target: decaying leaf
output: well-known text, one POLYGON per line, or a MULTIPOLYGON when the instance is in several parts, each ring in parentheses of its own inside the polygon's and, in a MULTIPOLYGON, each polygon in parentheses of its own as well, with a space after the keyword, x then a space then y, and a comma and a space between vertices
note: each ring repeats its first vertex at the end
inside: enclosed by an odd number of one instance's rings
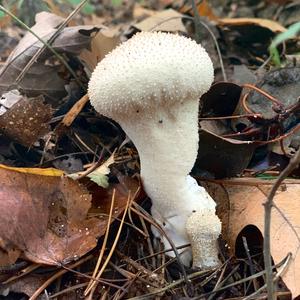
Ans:
MULTIPOLYGON (((38 176, 34 174, 24 173, 5 168, 0 168, 0 208, 2 212, 0 223, 0 247, 7 252, 17 249, 21 250, 26 258, 34 262, 54 265, 71 261, 80 257, 92 249, 97 244, 97 238, 104 234, 107 224, 107 214, 109 210, 111 198, 111 191, 102 190, 101 195, 97 194, 97 204, 93 211, 98 217, 88 217, 87 213, 91 208, 91 196, 86 189, 77 182, 67 178, 58 176, 38 176)), ((129 195, 117 186, 116 200, 113 218, 118 216, 123 211, 129 195)), ((9 261, 0 261, 5 265, 13 262, 9 261)))
MULTIPOLYGON (((19 43, 7 60, 6 65, 0 70, 0 93, 16 88, 21 91, 25 92, 27 96, 37 96, 41 94, 55 102, 63 98, 66 94, 64 79, 58 75, 58 71, 61 66, 57 59, 53 59, 53 54, 48 49, 44 51, 42 56, 33 64, 17 87, 15 81, 21 72, 32 57, 43 45, 36 37, 29 32, 27 32, 23 39, 19 43)), ((92 26, 75 26, 65 28, 56 39, 52 46, 58 52, 62 52, 66 54, 78 55, 84 48, 90 48, 91 34, 99 30, 99 28, 92 26)), ((50 13, 43 12, 36 15, 36 24, 31 28, 41 39, 48 40, 55 32, 57 27, 63 20, 62 18, 50 13)))
POLYGON ((50 105, 44 103, 44 96, 38 96, 34 98, 27 98, 26 96, 22 96, 15 90, 3 94, 0 101, 0 131, 5 135, 25 146, 29 147, 40 137, 41 137, 50 131, 50 127, 48 123, 51 119, 53 112, 50 105))
POLYGON ((168 9, 163 11, 155 13, 154 15, 134 25, 134 27, 141 31, 153 31, 151 30, 160 31, 175 32, 179 31, 182 32, 186 32, 186 28, 184 26, 182 22, 182 19, 183 15, 172 9, 168 9))
MULTIPOLYGON (((298 184, 282 184, 274 199, 274 203, 279 210, 272 208, 271 235, 271 253, 275 263, 279 263, 290 251, 293 256, 292 261, 287 270, 281 277, 295 298, 300 295, 300 257, 299 253, 300 245, 300 221, 299 217, 300 211, 300 180, 298 184)), ((264 183, 253 185, 246 182, 242 185, 238 185, 227 180, 218 191, 214 194, 214 198, 224 206, 226 202, 229 209, 219 211, 223 226, 223 237, 229 244, 232 252, 239 251, 237 248, 238 239, 242 231, 247 235, 245 228, 250 228, 252 225, 260 231, 263 236, 264 229, 264 204, 272 184, 265 185, 264 183)), ((248 236, 247 242, 250 246, 259 242, 252 236, 248 236)))

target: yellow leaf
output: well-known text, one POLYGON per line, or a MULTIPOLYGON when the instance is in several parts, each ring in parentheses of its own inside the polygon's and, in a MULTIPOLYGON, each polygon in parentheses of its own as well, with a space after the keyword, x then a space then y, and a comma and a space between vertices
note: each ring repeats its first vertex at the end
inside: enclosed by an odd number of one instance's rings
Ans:
POLYGON ((0 165, 0 169, 5 169, 15 171, 21 173, 33 174, 37 175, 48 176, 60 176, 64 175, 64 172, 60 170, 53 168, 25 168, 11 167, 1 164, 0 165))

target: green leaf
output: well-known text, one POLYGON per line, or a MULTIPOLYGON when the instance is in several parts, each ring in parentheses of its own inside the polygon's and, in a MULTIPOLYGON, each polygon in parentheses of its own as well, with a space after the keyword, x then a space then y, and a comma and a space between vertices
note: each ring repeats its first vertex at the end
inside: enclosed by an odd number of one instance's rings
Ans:
POLYGON ((297 37, 297 36, 300 31, 300 22, 297 22, 289 27, 288 30, 277 35, 272 42, 269 48, 269 50, 271 57, 273 61, 276 66, 280 66, 280 56, 276 46, 280 45, 283 42, 290 39, 297 37))
POLYGON ((108 181, 108 177, 106 175, 100 174, 96 174, 92 173, 86 176, 89 177, 91 181, 95 182, 98 186, 100 186, 104 188, 108 188, 109 184, 108 181))
MULTIPOLYGON (((110 173, 110 168, 108 167, 114 163, 115 163, 115 150, 108 159, 102 164, 97 168, 90 173, 85 176, 89 178, 98 185, 104 188, 106 188, 109 186, 108 177, 107 175, 110 173)), ((76 180, 84 174, 84 172, 78 172, 76 173, 66 175, 69 176, 67 177, 74 179, 72 180, 76 180)))

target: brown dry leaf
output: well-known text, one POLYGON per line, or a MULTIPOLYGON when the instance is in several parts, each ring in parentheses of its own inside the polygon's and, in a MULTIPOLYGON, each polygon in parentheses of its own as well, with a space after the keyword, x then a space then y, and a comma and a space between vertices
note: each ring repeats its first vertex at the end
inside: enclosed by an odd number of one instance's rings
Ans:
MULTIPOLYGON (((91 207, 91 196, 83 186, 69 178, 54 176, 39 176, 7 169, 0 169, 0 208, 2 212, 0 223, 1 248, 8 252, 12 249, 20 249, 26 258, 34 262, 52 265, 64 264, 80 257, 95 247, 98 238, 104 234, 107 226, 107 214, 109 210, 112 190, 107 191, 99 188, 93 195, 97 204, 95 210, 99 218, 86 216, 91 207)), ((127 195, 124 191, 119 189, 116 194, 116 201, 113 218, 118 216, 124 209, 127 199, 127 195)), ((2 263, 7 264, 12 263, 11 260, 2 263)))
MULTIPOLYGON (((58 61, 48 49, 44 51, 42 56, 31 67, 17 87, 15 85, 15 80, 35 53, 44 45, 28 31, 23 39, 19 43, 7 60, 6 65, 1 69, 0 76, 0 94, 14 87, 24 92, 29 96, 36 96, 42 94, 55 102, 56 101, 66 95, 65 85, 65 81, 58 75, 58 71, 61 66, 58 61)), ((91 34, 100 29, 92 26, 75 26, 65 28, 55 40, 53 47, 56 51, 68 54, 77 55, 85 48, 90 48, 91 34)), ((49 39, 54 33, 57 27, 64 19, 48 12, 43 12, 36 15, 36 23, 31 29, 41 38, 45 40, 49 39)))
MULTIPOLYGON (((197 5, 197 9, 200 16, 207 17, 209 20, 214 21, 218 20, 218 18, 214 13, 207 0, 203 0, 197 5)), ((184 5, 180 10, 181 13, 185 14, 189 13, 193 13, 191 5, 184 5)))
POLYGON ((46 271, 45 274, 29 274, 23 277, 13 281, 7 284, 1 284, 0 291, 2 295, 6 292, 21 293, 26 295, 30 298, 40 286, 49 278, 49 273, 48 275, 46 271))
POLYGON ((258 18, 223 18, 216 20, 219 26, 239 26, 254 25, 266 28, 275 33, 278 33, 286 31, 286 28, 279 24, 278 22, 266 19, 258 18))
MULTIPOLYGON (((279 263, 291 251, 293 258, 286 272, 282 275, 282 279, 295 297, 300 296, 300 257, 299 253, 300 241, 300 180, 298 184, 283 184, 273 200, 282 213, 281 215, 274 207, 272 211, 271 230, 271 253, 275 263, 279 263)), ((220 211, 220 215, 223 225, 223 236, 230 246, 232 251, 234 251, 239 233, 247 226, 251 225, 256 226, 263 235, 264 221, 264 203, 272 185, 259 184, 255 186, 245 185, 239 185, 232 183, 228 180, 214 196, 218 203, 227 203, 228 209, 220 211)), ((249 240, 248 244, 258 242, 249 240)))
POLYGON ((148 9, 143 7, 143 6, 138 3, 136 3, 134 7, 133 14, 133 19, 135 20, 139 20, 144 17, 144 18, 147 17, 153 16, 156 12, 155 10, 148 9))
POLYGON ((53 112, 50 105, 45 104, 43 95, 33 98, 28 98, 25 96, 21 96, 17 90, 13 90, 3 94, 0 100, 0 132, 25 146, 29 147, 39 138, 43 136, 51 130, 51 129, 48 123, 51 119, 53 112))
POLYGON ((90 50, 84 49, 79 56, 84 63, 88 73, 90 74, 94 69, 99 61, 103 59, 105 55, 114 49, 120 42, 120 32, 116 29, 103 29, 95 35, 92 40, 90 50))
POLYGON ((50 11, 54 14, 63 18, 67 17, 67 13, 64 13, 59 6, 58 3, 55 3, 54 0, 44 0, 47 4, 49 8, 49 12, 50 11))
POLYGON ((184 16, 180 13, 172 9, 168 9, 163 11, 155 13, 154 15, 134 25, 133 26, 139 30, 142 31, 162 31, 175 32, 179 31, 182 32, 186 32, 186 29, 182 22, 182 17, 184 16))

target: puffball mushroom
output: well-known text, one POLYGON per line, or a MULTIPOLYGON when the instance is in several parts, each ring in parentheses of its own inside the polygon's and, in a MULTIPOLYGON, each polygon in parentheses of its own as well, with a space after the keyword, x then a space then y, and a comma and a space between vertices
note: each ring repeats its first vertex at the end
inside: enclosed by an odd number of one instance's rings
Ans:
MULTIPOLYGON (((200 96, 209 89, 213 80, 213 65, 207 53, 201 46, 191 39, 173 34, 157 32, 143 32, 137 34, 129 40, 120 45, 110 53, 97 65, 90 79, 88 91, 91 103, 99 113, 118 122, 135 145, 139 154, 141 166, 141 176, 144 188, 152 202, 151 212, 153 216, 176 246, 181 246, 190 242, 189 236, 193 238, 193 231, 205 230, 197 246, 200 252, 202 267, 215 267, 218 263, 216 240, 220 232, 220 221, 215 215, 215 203, 202 186, 198 186, 197 182, 189 174, 196 160, 198 148, 198 109, 200 96), (194 212, 201 212, 201 216, 211 216, 211 225, 197 228, 190 225, 187 232, 186 224, 194 212)), ((168 240, 157 229, 152 228, 154 235, 162 240, 166 248, 171 248, 168 240)), ((186 265, 191 261, 191 251, 185 251, 182 255, 182 260, 186 265)))

